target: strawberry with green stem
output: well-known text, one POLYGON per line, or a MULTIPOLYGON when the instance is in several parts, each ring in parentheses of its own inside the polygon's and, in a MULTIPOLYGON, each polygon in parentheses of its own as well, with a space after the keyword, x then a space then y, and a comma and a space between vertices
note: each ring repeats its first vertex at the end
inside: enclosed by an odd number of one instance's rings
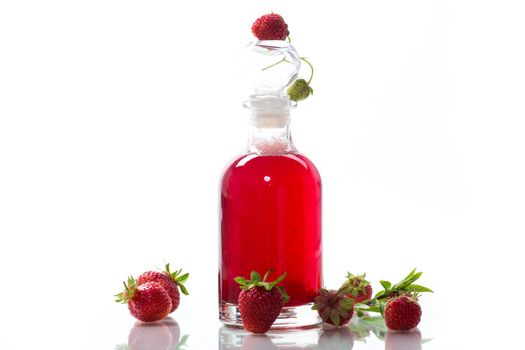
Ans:
POLYGON ((262 16, 256 19, 252 25, 252 33, 260 40, 282 40, 289 39, 289 33, 288 26, 284 20, 280 15, 274 13, 270 13, 262 16))
MULTIPOLYGON (((274 13, 270 13, 259 17, 252 25, 252 33, 260 40, 286 40, 291 44, 288 27, 282 16, 274 13)), ((304 56, 299 59, 309 65, 311 71, 310 78, 307 80, 301 78, 296 80, 288 87, 287 92, 290 100, 297 102, 305 99, 314 93, 310 84, 314 74, 314 67, 304 56)), ((284 58, 279 61, 268 66, 262 69, 263 71, 273 67, 284 62, 289 63, 293 63, 284 58)))
POLYGON ((387 301, 384 312, 385 323, 388 329, 398 331, 408 331, 416 327, 419 323, 421 319, 422 311, 418 301, 418 293, 411 293, 391 298, 387 301))
POLYGON ((365 312, 379 312, 383 317, 386 304, 386 301, 393 298, 405 295, 413 295, 419 293, 433 292, 432 290, 421 285, 414 284, 421 276, 423 272, 415 272, 418 270, 414 269, 403 279, 395 284, 385 280, 381 280, 380 283, 384 289, 376 294, 374 298, 356 306, 356 312, 359 317, 363 316, 365 312))
POLYGON ((140 285, 137 282, 131 275, 126 282, 124 282, 125 291, 116 295, 116 302, 127 304, 130 312, 134 317, 143 322, 152 322, 161 320, 167 317, 171 311, 172 305, 171 299, 167 291, 158 282, 146 282, 140 285))
POLYGON ((354 301, 346 295, 351 293, 352 289, 344 285, 337 290, 328 290, 322 287, 319 291, 319 295, 314 300, 313 310, 317 310, 324 322, 336 326, 342 326, 349 322, 353 314, 354 301))
POLYGON ((373 291, 370 282, 366 280, 366 273, 359 275, 354 275, 349 272, 347 274, 347 279, 343 285, 344 286, 351 288, 351 292, 346 295, 357 303, 360 303, 364 301, 368 300, 372 298, 372 293, 373 291))
POLYGON ((304 57, 300 57, 300 59, 309 65, 311 72, 309 80, 307 81, 304 79, 297 79, 287 88, 287 93, 290 99, 297 102, 303 100, 307 98, 313 94, 313 90, 310 84, 313 78, 314 73, 314 69, 312 64, 304 57))
POLYGON ((267 280, 273 270, 269 270, 262 279, 258 272, 252 271, 250 275, 250 281, 240 276, 233 279, 240 285, 241 291, 238 299, 238 303, 244 328, 248 331, 255 333, 266 333, 275 321, 280 313, 284 304, 287 303, 289 298, 283 287, 276 285, 286 278, 286 272, 282 275, 272 282, 267 280))
POLYGON ((148 271, 143 273, 138 277, 137 281, 139 285, 148 282, 156 282, 162 285, 162 286, 168 293, 172 301, 172 307, 170 312, 176 311, 180 303, 180 294, 179 289, 185 295, 189 295, 189 294, 184 284, 187 280, 189 276, 189 273, 182 274, 182 268, 174 272, 171 272, 169 263, 166 263, 164 271, 148 271))

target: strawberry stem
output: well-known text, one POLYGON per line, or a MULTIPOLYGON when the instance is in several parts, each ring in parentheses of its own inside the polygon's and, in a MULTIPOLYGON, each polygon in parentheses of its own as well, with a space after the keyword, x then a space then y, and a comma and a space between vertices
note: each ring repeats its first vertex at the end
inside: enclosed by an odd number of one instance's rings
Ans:
POLYGON ((314 69, 312 64, 304 57, 300 57, 300 60, 304 61, 306 63, 310 66, 311 71, 311 75, 308 81, 308 85, 310 85, 311 81, 312 81, 314 73, 314 69))
POLYGON ((264 68, 262 68, 262 71, 264 71, 277 65, 283 62, 291 63, 293 63, 287 60, 285 59, 287 58, 282 58, 281 60, 268 66, 264 68))

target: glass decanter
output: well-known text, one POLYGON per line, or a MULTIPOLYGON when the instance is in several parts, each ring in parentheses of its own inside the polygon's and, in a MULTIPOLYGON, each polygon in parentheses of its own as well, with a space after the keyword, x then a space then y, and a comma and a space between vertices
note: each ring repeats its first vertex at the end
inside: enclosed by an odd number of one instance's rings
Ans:
POLYGON ((242 326, 237 303, 240 289, 234 278, 238 276, 249 277, 251 271, 257 271, 262 274, 273 269, 273 276, 277 277, 286 272, 287 276, 281 284, 289 294, 290 298, 272 328, 290 328, 311 326, 321 322, 316 312, 311 310, 314 298, 322 286, 321 186, 320 175, 312 162, 298 151, 292 141, 289 114, 292 104, 283 90, 297 77, 301 62, 293 46, 283 41, 261 41, 248 46, 248 74, 254 88, 254 93, 244 105, 251 110, 251 127, 247 151, 228 166, 223 176, 221 187, 221 216, 219 290, 219 308, 220 320, 227 325, 242 326))

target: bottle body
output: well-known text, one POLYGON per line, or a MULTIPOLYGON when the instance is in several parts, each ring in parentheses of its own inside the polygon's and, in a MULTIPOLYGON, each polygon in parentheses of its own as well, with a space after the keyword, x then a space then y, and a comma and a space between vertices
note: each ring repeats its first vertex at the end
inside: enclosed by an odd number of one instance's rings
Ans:
POLYGON ((252 269, 262 274, 273 268, 275 278, 286 272, 287 276, 281 284, 291 297, 276 325, 288 326, 306 326, 318 323, 317 315, 310 310, 306 319, 298 320, 297 309, 309 310, 314 299, 322 285, 321 189, 321 180, 317 170, 311 161, 299 153, 294 151, 274 154, 264 154, 250 153, 239 158, 228 167, 222 179, 221 192, 221 240, 219 286, 219 295, 222 321, 229 324, 235 324, 239 321, 231 313, 236 304, 240 291, 239 286, 233 279, 238 276, 249 276, 252 269))

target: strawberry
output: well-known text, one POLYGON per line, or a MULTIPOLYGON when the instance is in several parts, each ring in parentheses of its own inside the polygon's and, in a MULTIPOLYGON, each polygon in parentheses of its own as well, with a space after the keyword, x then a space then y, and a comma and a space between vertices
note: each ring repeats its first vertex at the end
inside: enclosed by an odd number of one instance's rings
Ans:
POLYGON ((350 292, 349 288, 343 287, 336 291, 334 290, 320 289, 319 294, 314 300, 315 302, 312 308, 313 310, 317 310, 324 322, 336 326, 342 326, 349 322, 353 314, 353 307, 354 301, 345 295, 350 292))
POLYGON ((307 98, 312 94, 313 94, 313 90, 305 79, 297 79, 288 87, 287 92, 288 95, 291 101, 299 101, 303 100, 307 98))
POLYGON ((116 301, 122 303, 127 304, 131 314, 140 321, 151 322, 161 320, 167 317, 172 307, 171 298, 162 285, 156 282, 145 282, 144 284, 138 285, 136 280, 131 276, 130 276, 127 283, 124 282, 125 291, 116 295, 117 299, 116 301))
POLYGON ((381 280, 380 283, 384 289, 376 294, 373 299, 365 300, 363 303, 356 306, 356 312, 359 318, 370 312, 379 312, 385 318, 385 306, 392 300, 405 296, 412 296, 417 297, 418 293, 434 292, 430 289, 423 286, 414 284, 414 282, 418 280, 422 274, 422 272, 417 272, 414 268, 406 277, 394 285, 390 281, 381 280))
POLYGON ((343 285, 343 286, 351 288, 351 292, 346 295, 357 303, 360 303, 364 301, 372 299, 372 287, 370 284, 370 282, 365 279, 366 274, 358 275, 354 275, 348 272, 347 275, 347 281, 343 285))
POLYGON ((288 26, 282 17, 278 14, 270 13, 271 14, 266 14, 256 19, 251 28, 254 35, 260 40, 284 40, 289 36, 288 26))
POLYGON ((156 282, 160 284, 168 293, 171 299, 172 303, 172 308, 170 311, 170 313, 174 311, 178 308, 180 302, 180 298, 179 287, 184 295, 190 295, 184 285, 189 276, 188 272, 187 274, 181 275, 182 269, 171 273, 169 263, 165 265, 165 271, 149 271, 145 272, 138 277, 138 285, 148 282, 156 282))
POLYGON ((387 303, 384 311, 385 323, 388 329, 399 331, 407 331, 417 327, 420 321, 422 312, 416 296, 405 295, 404 295, 390 299, 387 303))
POLYGON ((288 296, 282 287, 277 285, 286 277, 286 272, 274 281, 270 283, 266 281, 272 270, 269 270, 262 280, 259 273, 252 271, 250 275, 251 280, 247 280, 241 277, 236 277, 234 280, 239 283, 242 290, 238 299, 238 303, 244 328, 248 331, 255 333, 266 333, 270 328, 280 313, 284 304, 288 301, 288 296))

